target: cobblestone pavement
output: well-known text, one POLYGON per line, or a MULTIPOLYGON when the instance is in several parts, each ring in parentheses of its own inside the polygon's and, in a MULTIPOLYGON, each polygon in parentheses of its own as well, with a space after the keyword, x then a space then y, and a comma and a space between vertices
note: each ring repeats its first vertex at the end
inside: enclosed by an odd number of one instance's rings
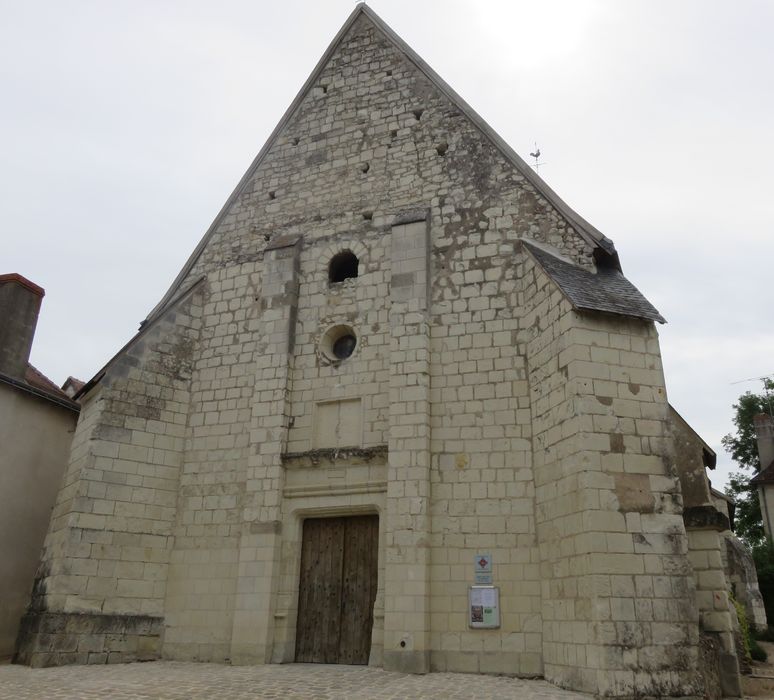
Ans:
POLYGON ((563 690, 542 681, 453 673, 435 673, 423 676, 410 675, 361 666, 339 666, 300 664, 231 667, 224 665, 171 662, 144 663, 98 666, 74 666, 40 669, 8 665, 0 665, 0 700, 152 700, 238 700, 272 698, 283 700, 403 699, 410 700, 432 699, 529 700, 590 700, 590 696, 563 690))

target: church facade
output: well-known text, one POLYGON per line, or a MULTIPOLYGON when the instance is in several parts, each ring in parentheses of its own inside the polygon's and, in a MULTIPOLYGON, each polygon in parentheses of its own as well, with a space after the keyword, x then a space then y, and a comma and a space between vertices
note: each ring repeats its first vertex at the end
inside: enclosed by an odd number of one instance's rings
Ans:
POLYGON ((242 663, 364 663, 419 673, 438 670, 541 676, 561 685, 606 696, 704 696, 706 670, 714 668, 727 695, 738 691, 738 669, 717 524, 705 519, 688 527, 655 325, 662 316, 622 275, 615 245, 569 208, 370 8, 358 5, 172 286, 135 336, 82 390, 79 423, 19 644, 17 660, 35 665, 160 658, 242 663))

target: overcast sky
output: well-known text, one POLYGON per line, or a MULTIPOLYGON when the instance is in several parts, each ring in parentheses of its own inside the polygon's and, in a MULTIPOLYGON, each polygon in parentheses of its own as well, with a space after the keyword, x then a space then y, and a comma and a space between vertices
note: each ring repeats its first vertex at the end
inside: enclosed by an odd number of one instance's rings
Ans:
MULTIPOLYGON (((536 141, 544 156, 540 174, 569 204, 617 244, 624 271, 670 322, 659 329, 670 401, 719 454, 714 483, 722 486, 730 466, 719 439, 733 428, 731 404, 744 389, 760 390, 761 382, 733 383, 774 372, 771 274, 774 251, 774 3, 654 0, 550 1, 375 0, 369 4, 399 34, 526 159, 536 141)), ((0 0, 0 209, 2 215, 0 272, 19 272, 47 290, 30 361, 60 385, 71 374, 87 380, 134 334, 139 322, 160 299, 354 6, 350 0, 262 2, 163 0, 41 2, 0 0)))

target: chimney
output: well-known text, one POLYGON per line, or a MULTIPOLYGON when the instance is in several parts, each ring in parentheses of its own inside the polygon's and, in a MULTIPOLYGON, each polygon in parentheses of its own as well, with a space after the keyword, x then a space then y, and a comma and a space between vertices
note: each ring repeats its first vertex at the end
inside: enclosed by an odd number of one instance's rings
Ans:
POLYGON ((774 420, 770 415, 761 413, 754 416, 754 424, 757 442, 759 457, 761 465, 761 470, 765 470, 774 460, 774 420))
POLYGON ((0 372, 15 378, 23 378, 26 371, 42 300, 45 294, 45 290, 18 274, 12 273, 0 275, 0 372))

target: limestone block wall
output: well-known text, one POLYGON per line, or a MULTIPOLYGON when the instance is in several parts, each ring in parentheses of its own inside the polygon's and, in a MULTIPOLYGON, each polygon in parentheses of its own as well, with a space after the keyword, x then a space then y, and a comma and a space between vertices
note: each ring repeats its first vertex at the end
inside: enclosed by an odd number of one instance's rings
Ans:
MULTIPOLYGON (((391 226, 374 232, 369 221, 363 219, 360 228, 346 235, 322 238, 306 235, 299 245, 299 286, 288 388, 288 437, 282 458, 285 478, 281 496, 282 505, 280 557, 271 659, 286 662, 294 660, 302 526, 303 518, 368 512, 379 514, 382 543, 386 532, 384 496, 387 489, 387 454, 390 328, 388 307, 389 295, 391 226), (324 336, 333 326, 348 325, 358 338, 355 351, 344 363, 332 360, 321 351, 324 336), (345 251, 355 254, 358 260, 358 276, 332 284, 329 279, 329 266, 334 256, 345 251)), ((384 558, 382 553, 371 650, 372 663, 382 664, 384 625, 384 558)))
MULTIPOLYGON (((360 399, 363 448, 387 444, 389 435, 404 437, 389 424, 390 386, 393 381, 390 344, 403 329, 389 315, 394 244, 390 244, 396 217, 409 210, 429 211, 430 313, 421 334, 429 335, 444 326, 440 316, 457 313, 463 325, 473 313, 489 324, 508 302, 491 288, 494 274, 521 234, 550 242, 584 267, 591 266, 591 248, 526 181, 496 148, 365 16, 354 24, 284 130, 223 216, 187 276, 192 280, 205 273, 213 283, 223 271, 254 264, 250 285, 257 289, 266 273, 264 255, 276 239, 301 235, 298 308, 292 353, 287 353, 287 402, 282 406, 257 397, 245 478, 245 505, 258 497, 251 493, 265 473, 251 446, 264 440, 279 441, 272 448, 298 454, 315 447, 315 413, 320 402, 360 399), (344 371, 318 363, 317 343, 327 324, 349 320, 360 334, 359 349, 344 371), (360 278, 331 289, 325 279, 327 259, 347 246, 360 257, 360 278), (286 426, 264 430, 265 412, 287 415, 286 426), (487 308, 471 297, 483 290, 487 308)), ((507 584, 517 610, 508 643, 497 642, 491 650, 500 665, 522 654, 525 672, 538 672, 537 564, 529 512, 526 384, 514 385, 511 406, 497 418, 500 431, 511 431, 505 443, 496 445, 490 466, 483 467, 491 426, 483 426, 461 451, 470 455, 470 470, 464 474, 465 486, 481 496, 476 477, 491 479, 489 468, 502 468, 499 478, 514 470, 520 483, 506 486, 506 497, 493 482, 477 513, 500 537, 502 573, 529 576, 531 585, 507 584), (516 417, 521 427, 504 426, 516 417), (514 512, 501 511, 513 502, 514 512)), ((211 609, 194 622, 184 610, 204 599, 187 574, 186 557, 201 557, 228 607, 230 562, 212 562, 181 531, 176 551, 170 593, 166 649, 170 655, 189 656, 201 639, 196 658, 223 658, 228 619, 234 620, 232 658, 256 659, 253 632, 245 631, 242 645, 237 619, 245 619, 244 630, 257 630, 263 623, 211 609), (205 647, 211 643, 219 648, 210 656, 205 647)), ((267 540, 270 535, 248 531, 270 527, 277 518, 273 503, 266 511, 245 513, 240 549, 246 558, 236 584, 236 610, 248 610, 249 574, 264 570, 243 543, 267 540)), ((470 645, 479 645, 482 636, 459 630, 460 620, 449 604, 437 610, 439 625, 450 632, 443 643, 456 650, 461 664, 470 645)), ((414 630, 406 624, 385 635, 385 649, 407 654, 414 630)), ((450 552, 448 564, 459 565, 477 546, 468 521, 457 520, 465 554, 450 552)), ((219 460, 193 458, 191 482, 199 469, 214 486, 221 482, 219 460)), ((181 500, 181 518, 202 518, 195 508, 208 489, 190 484, 191 507, 181 500)), ((278 379, 279 365, 263 368, 264 356, 257 356, 256 383, 278 379)), ((503 354, 491 382, 514 355, 504 334, 495 341, 503 354)), ((201 417, 192 418, 192 433, 213 440, 201 417)), ((427 517, 429 493, 422 486, 420 511, 411 517, 427 517)), ((454 600, 464 596, 461 568, 456 569, 454 600)), ((267 316, 259 309, 251 320, 259 336, 267 316)), ((452 507, 444 485, 439 492, 439 512, 452 507)), ((436 545, 440 568, 449 542, 439 538, 436 545)), ((261 659, 271 656, 268 630, 263 636, 261 659)), ((415 646, 423 656, 436 642, 421 640, 415 646)), ((264 500, 282 498, 273 485, 264 500)), ((228 539, 220 551, 230 551, 235 539, 228 539)), ((238 341, 252 343, 254 338, 243 332, 238 341)), ((435 366, 432 356, 418 377, 435 366)), ((403 469, 395 444, 390 451, 403 469)), ((437 452, 447 459, 448 449, 439 445, 437 452)), ((438 586, 443 587, 443 570, 438 568, 438 586)), ((288 649, 287 634, 279 645, 288 649)), ((465 388, 458 401, 468 401, 465 388)), ((406 315, 410 328, 418 322, 406 315)), ((291 543, 286 557, 294 557, 291 543)))
POLYGON ((700 694, 702 684, 695 671, 698 663, 698 616, 677 478, 672 466, 667 426, 667 407, 655 330, 650 323, 576 314, 553 290, 543 272, 528 263, 524 273, 534 279, 524 294, 535 303, 524 324, 534 336, 527 344, 533 405, 537 530, 542 562, 544 659, 547 680, 607 696, 700 694))
MULTIPOLYGON (((189 273, 189 280, 203 273, 215 280, 222 270, 253 263, 257 281, 264 275, 262 257, 275 239, 302 235, 297 316, 292 355, 288 354, 287 414, 287 452, 300 453, 315 447, 315 413, 320 402, 360 398, 364 448, 388 443, 390 363, 389 350, 392 332, 404 332, 389 318, 393 255, 390 242, 396 217, 409 210, 429 210, 430 248, 430 333, 445 334, 443 315, 466 324, 477 313, 475 329, 485 322, 495 329, 494 314, 503 313, 505 286, 493 291, 494 277, 521 234, 552 243, 581 265, 591 266, 591 249, 459 110, 423 76, 364 16, 353 25, 292 119, 222 218, 189 273), (358 351, 344 371, 318 363, 317 343, 327 324, 350 320, 360 334, 358 351), (336 252, 349 246, 360 257, 361 277, 332 289, 327 285, 325 263, 336 252)), ((499 427, 483 426, 462 450, 472 459, 464 482, 480 496, 475 470, 488 480, 491 473, 482 465, 491 431, 511 431, 505 443, 495 445, 490 467, 503 469, 498 478, 514 470, 520 483, 508 486, 505 498, 494 483, 478 508, 488 527, 499 528, 502 571, 530 577, 531 585, 512 585, 503 595, 514 596, 514 626, 504 647, 499 640, 490 650, 501 665, 522 656, 525 672, 539 672, 537 608, 537 558, 527 504, 530 500, 526 384, 513 385, 514 397, 521 391, 521 406, 512 396, 510 409, 498 416, 499 427), (515 499, 514 512, 499 512, 515 499), (513 416, 521 427, 504 427, 513 416)), ((185 557, 206 556, 190 544, 191 554, 175 553, 183 568, 172 589, 182 597, 170 600, 168 653, 188 655, 194 647, 176 646, 194 638, 220 643, 225 639, 228 615, 211 613, 192 626, 178 626, 186 616, 181 610, 197 603, 185 572, 185 557), (205 619, 219 629, 216 641, 205 637, 205 619)), ((457 629, 461 623, 450 604, 437 610, 439 624, 451 632, 444 643, 458 651, 458 661, 484 636, 457 629)), ((460 533, 465 554, 449 554, 458 565, 477 547, 466 520, 460 533)), ((496 340, 501 352, 499 372, 514 356, 505 334, 496 340)), ((282 430, 264 432, 257 412, 250 440, 283 436, 282 430)), ((251 514, 242 527, 270 528, 264 516, 251 514)), ((456 569, 455 605, 464 594, 461 569, 456 569)), ((220 583, 228 598, 228 567, 222 561, 220 583)), ((439 566, 444 567, 447 541, 438 539, 439 566)), ((400 628, 385 648, 408 642, 400 628)), ((258 411, 279 411, 279 406, 260 399, 258 411)), ((440 490, 438 510, 460 507, 441 504, 450 497, 440 490)), ((251 499, 251 477, 246 475, 246 502, 251 499)), ((217 460, 202 469, 220 474, 217 460)), ((424 654, 433 643, 422 641, 417 647, 424 654)), ((236 585, 250 587, 245 573, 236 585)), ((440 445, 437 451, 447 459, 448 449, 440 445)), ((210 658, 202 647, 196 658, 210 658)), ((259 366, 256 382, 262 380, 264 369, 259 366)), ((192 506, 187 517, 200 518, 192 506)), ((250 636, 243 649, 253 648, 250 636)), ((438 569, 438 586, 445 586, 438 569)), ((468 401, 465 388, 459 401, 468 401)))
POLYGON ((520 264, 514 250, 519 247, 498 230, 475 232, 457 229, 450 221, 435 239, 437 261, 451 274, 435 279, 434 325, 431 330, 432 354, 432 541, 431 562, 432 580, 431 612, 432 666, 438 670, 539 675, 543 672, 540 575, 534 520, 534 483, 532 473, 532 424, 524 343, 518 337, 523 300, 520 264), (493 582, 500 588, 501 628, 496 630, 471 630, 466 616, 468 587, 473 581, 473 561, 479 553, 490 553, 493 559, 493 582))
POLYGON ((287 446, 287 430, 290 423, 289 397, 298 288, 299 238, 285 238, 246 252, 241 262, 210 272, 208 301, 204 309, 202 341, 193 377, 191 411, 175 530, 176 535, 166 605, 165 657, 171 658, 260 663, 269 660, 272 644, 274 595, 277 583, 281 528, 281 498, 284 474, 280 458, 287 446))
POLYGON ((164 657, 220 662, 229 658, 236 591, 239 539, 241 535, 255 386, 255 365, 260 335, 260 260, 247 260, 211 273, 207 281, 207 296, 202 313, 202 329, 193 368, 190 405, 174 527, 174 542, 165 601, 165 620, 164 657))
POLYGON ((275 240, 265 254, 261 287, 261 318, 258 351, 255 358, 256 388, 252 400, 252 412, 250 436, 251 446, 247 464, 246 494, 242 516, 233 628, 231 640, 231 661, 238 663, 269 662, 272 651, 277 586, 280 572, 281 534, 281 503, 284 480, 282 457, 287 448, 288 427, 290 423, 289 383, 292 372, 296 314, 298 299, 299 239, 294 236, 275 240))
POLYGON ((429 289, 430 239, 429 222, 423 219, 395 225, 392 230, 390 303, 390 371, 389 388, 390 420, 387 480, 385 553, 386 558, 384 660, 385 668, 413 672, 427 672, 430 667, 430 541, 431 525, 430 502, 430 378, 429 289))
MULTIPOLYGON (((493 145, 364 17, 354 25, 285 130, 271 148, 250 181, 223 217, 188 276, 211 275, 254 261, 257 278, 263 275, 261 257, 274 240, 301 234, 298 310, 292 355, 288 357, 287 453, 299 453, 315 447, 315 412, 320 402, 359 397, 362 404, 362 436, 364 448, 387 443, 390 396, 389 342, 392 329, 403 332, 387 315, 393 275, 390 242, 396 217, 411 209, 429 210, 432 327, 445 325, 434 320, 452 311, 465 320, 467 311, 451 308, 464 286, 465 299, 483 289, 487 308, 479 308, 482 299, 460 301, 486 321, 507 303, 490 290, 493 272, 521 234, 551 242, 584 266, 591 265, 591 250, 558 213, 527 184, 493 145), (349 320, 361 334, 359 349, 344 372, 318 363, 317 342, 328 323, 349 320), (355 253, 361 258, 362 277, 333 289, 327 285, 325 260, 340 249, 362 245, 355 253)), ((500 564, 532 578, 531 586, 515 586, 507 594, 517 598, 518 630, 505 650, 498 641, 494 654, 524 655, 525 670, 538 672, 536 555, 523 553, 532 526, 526 511, 531 487, 523 483, 507 488, 521 499, 514 513, 483 513, 483 509, 502 509, 508 500, 493 488, 480 515, 497 528, 496 520, 512 514, 502 539, 500 564), (518 553, 505 553, 514 537, 519 545, 518 553)), ((528 469, 527 427, 513 429, 512 444, 497 445, 491 464, 512 458, 523 481, 528 469)), ((190 636, 193 628, 170 622, 168 650, 190 636)), ((483 433, 479 444, 465 447, 479 470, 486 448, 483 433)), ((455 630, 458 641, 448 638, 449 645, 480 644, 481 636, 455 630)), ((182 573, 178 578, 185 598, 174 604, 181 610, 194 601, 182 573)), ((225 617, 212 612, 215 623, 225 636, 225 617)), ((405 642, 403 629, 385 648, 405 642)), ((477 547, 469 535, 464 558, 477 547)), ((439 619, 452 617, 451 608, 438 611, 439 619)), ((423 641, 417 647, 424 655, 431 643, 423 641)), ((465 593, 458 579, 455 600, 465 593)), ((471 470, 466 477, 472 485, 476 474, 471 470)), ((503 414, 498 419, 502 424, 511 417, 503 414)), ((524 384, 513 390, 526 392, 524 384)))
POLYGON ((736 614, 729 601, 730 584, 723 569, 722 560, 722 550, 726 542, 719 531, 712 529, 688 529, 689 555, 696 581, 696 600, 700 613, 700 628, 702 632, 712 634, 718 641, 718 651, 716 660, 723 696, 738 697, 742 695, 739 677, 739 664, 736 647, 735 628, 738 623, 734 618, 736 614))
POLYGON ((377 232, 364 225, 361 229, 333 239, 305 239, 300 255, 300 285, 290 395, 292 423, 289 428, 287 452, 294 453, 329 447, 318 431, 323 405, 346 400, 357 400, 358 425, 350 424, 353 433, 345 436, 336 446, 369 448, 386 445, 388 424, 389 329, 390 228, 377 232), (344 364, 330 361, 320 353, 321 338, 330 328, 340 324, 351 326, 357 337, 355 352, 344 364), (332 257, 343 251, 351 251, 359 260, 358 277, 331 284, 327 278, 332 257))
POLYGON ((145 331, 107 369, 98 387, 86 398, 74 438, 70 462, 53 512, 29 612, 23 623, 18 654, 21 661, 37 665, 129 659, 158 654, 168 568, 188 406, 192 358, 200 327, 201 289, 197 286, 145 331), (117 645, 110 635, 119 634, 122 638, 117 645), (127 615, 135 620, 127 627, 127 615))
POLYGON ((768 625, 767 617, 762 595, 759 588, 757 573, 750 551, 730 530, 725 530, 719 534, 722 538, 721 553, 724 573, 734 595, 737 600, 744 605, 749 623, 760 631, 764 631, 768 625))
POLYGON ((722 695, 735 697, 740 695, 739 666, 734 632, 736 612, 730 604, 729 596, 732 586, 723 565, 725 541, 720 533, 729 527, 727 508, 722 512, 717 509, 706 473, 704 453, 706 447, 699 437, 671 406, 669 416, 676 467, 680 482, 684 508, 683 516, 688 538, 689 554, 697 590, 696 599, 700 614, 700 632, 713 638, 711 642, 704 641, 704 647, 713 649, 709 663, 720 680, 722 695))

